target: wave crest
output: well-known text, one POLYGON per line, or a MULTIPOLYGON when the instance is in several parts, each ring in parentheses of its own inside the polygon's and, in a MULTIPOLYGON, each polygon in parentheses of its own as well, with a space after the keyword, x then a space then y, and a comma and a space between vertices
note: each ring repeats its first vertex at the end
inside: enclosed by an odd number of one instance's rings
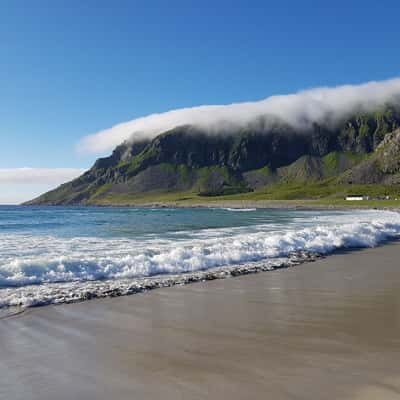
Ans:
POLYGON ((341 220, 333 218, 329 223, 322 218, 319 224, 301 229, 262 231, 246 234, 242 232, 227 236, 176 241, 168 240, 147 243, 147 248, 135 240, 127 239, 76 238, 66 239, 52 237, 40 238, 16 235, 8 237, 9 244, 14 241, 14 249, 23 246, 34 249, 39 246, 38 250, 25 256, 10 255, 0 262, 0 287, 15 287, 45 283, 87 281, 110 279, 134 279, 165 274, 179 274, 205 270, 219 267, 274 259, 280 257, 288 257, 291 253, 300 251, 327 254, 339 248, 372 247, 386 240, 400 237, 400 214, 392 212, 371 215, 363 212, 350 223, 345 223, 341 220))

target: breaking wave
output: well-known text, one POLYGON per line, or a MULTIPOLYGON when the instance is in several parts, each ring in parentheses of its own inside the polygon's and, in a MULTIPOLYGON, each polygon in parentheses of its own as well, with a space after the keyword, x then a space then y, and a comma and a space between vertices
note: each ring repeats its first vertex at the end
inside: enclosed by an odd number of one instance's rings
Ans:
POLYGON ((146 247, 134 240, 130 239, 78 238, 66 239, 52 237, 35 237, 12 235, 2 240, 2 246, 35 250, 26 256, 10 256, 5 260, 0 261, 0 283, 2 287, 19 286, 52 282, 84 281, 88 280, 134 278, 164 274, 173 274, 190 272, 217 267, 286 256, 290 253, 301 250, 326 254, 340 248, 363 247, 375 246, 383 241, 400 235, 400 218, 397 213, 384 218, 363 222, 356 222, 343 224, 321 225, 281 232, 258 232, 250 234, 237 234, 230 237, 217 237, 204 239, 175 241, 165 240, 146 247))
POLYGON ((82 283, 111 280, 115 281, 146 279, 150 277, 190 274, 226 267, 236 267, 249 263, 261 263, 273 265, 276 260, 289 259, 296 253, 316 253, 324 255, 341 248, 372 247, 390 239, 394 239, 400 237, 400 214, 393 212, 358 212, 353 215, 321 216, 315 219, 311 218, 306 227, 276 227, 272 230, 263 229, 260 225, 256 231, 247 234, 245 229, 217 229, 200 236, 194 232, 192 237, 178 240, 165 238, 143 241, 125 238, 105 238, 91 237, 63 238, 51 236, 32 236, 24 234, 0 234, 0 251, 3 256, 0 260, 0 307, 29 304, 23 300, 39 293, 49 298, 49 289, 55 297, 57 284, 64 284, 58 287, 67 292, 74 286, 78 291, 86 290, 82 283))

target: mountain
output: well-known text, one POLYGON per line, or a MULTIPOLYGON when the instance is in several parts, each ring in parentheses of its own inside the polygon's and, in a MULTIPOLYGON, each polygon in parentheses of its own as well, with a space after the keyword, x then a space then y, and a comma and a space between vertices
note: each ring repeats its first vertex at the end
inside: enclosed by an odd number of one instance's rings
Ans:
POLYGON ((299 130, 278 121, 269 127, 261 120, 246 128, 211 134, 195 126, 185 125, 161 133, 152 140, 144 140, 134 143, 126 142, 118 146, 109 157, 98 159, 91 169, 78 178, 27 203, 31 205, 58 205, 125 204, 146 198, 161 199, 168 194, 206 196, 215 196, 265 192, 272 198, 282 192, 282 188, 303 185, 303 197, 320 197, 324 195, 335 195, 335 188, 356 185, 395 185, 400 182, 400 108, 388 106, 375 112, 355 115, 343 121, 336 127, 314 124, 310 128, 299 130), (321 194, 317 190, 311 194, 304 191, 304 183, 321 184, 321 194), (332 188, 326 192, 326 186, 332 188))

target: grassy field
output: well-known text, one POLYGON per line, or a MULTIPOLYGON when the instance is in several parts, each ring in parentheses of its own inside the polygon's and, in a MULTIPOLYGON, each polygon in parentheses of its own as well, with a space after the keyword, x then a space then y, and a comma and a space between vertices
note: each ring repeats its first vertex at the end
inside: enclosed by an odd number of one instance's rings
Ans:
POLYGON ((194 192, 148 192, 140 195, 118 194, 113 193, 92 202, 93 205, 114 206, 144 205, 171 206, 211 206, 260 207, 325 207, 380 208, 396 208, 400 206, 400 190, 396 186, 374 185, 338 185, 333 181, 316 182, 305 184, 284 184, 272 185, 259 191, 220 196, 202 196, 194 192), (346 201, 345 197, 352 194, 368 195, 376 199, 361 201, 346 201), (390 200, 377 200, 378 196, 390 196, 390 200))

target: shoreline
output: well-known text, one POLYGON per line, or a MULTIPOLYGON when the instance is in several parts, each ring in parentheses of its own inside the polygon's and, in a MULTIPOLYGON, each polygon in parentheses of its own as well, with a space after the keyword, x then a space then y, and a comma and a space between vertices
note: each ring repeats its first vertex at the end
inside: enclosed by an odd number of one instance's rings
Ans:
POLYGON ((212 208, 219 209, 225 209, 229 208, 236 209, 248 209, 252 208, 259 209, 305 210, 305 211, 354 210, 371 210, 400 211, 400 202, 397 206, 387 205, 384 202, 380 204, 375 202, 372 206, 368 201, 361 201, 356 204, 351 202, 340 204, 320 202, 317 200, 217 200, 213 201, 197 202, 192 202, 178 201, 125 203, 111 204, 72 204, 68 205, 46 204, 40 205, 18 204, 17 207, 44 207, 99 208, 157 208, 162 209, 166 208, 189 209, 208 209, 212 208))
MULTIPOLYGON (((295 267, 305 263, 313 262, 321 258, 329 256, 305 251, 299 251, 284 257, 260 261, 250 262, 217 267, 179 274, 159 275, 134 279, 114 279, 91 281, 76 282, 76 286, 79 287, 76 297, 74 294, 74 289, 70 287, 69 292, 70 297, 63 297, 40 302, 27 306, 21 304, 8 307, 0 308, 0 320, 20 315, 27 311, 43 307, 65 305, 111 298, 131 296, 146 293, 155 290, 189 285, 197 283, 203 283, 216 280, 226 279, 295 267), (86 288, 82 293, 82 287, 86 288)), ((62 286, 57 288, 57 283, 45 285, 48 286, 54 286, 58 292, 62 287, 63 283, 58 283, 62 286)), ((29 289, 30 285, 14 288, 14 290, 20 290, 29 289)), ((37 288, 41 285, 33 285, 37 288)), ((66 290, 62 290, 63 296, 66 290)))
MULTIPOLYGON (((6 307, 0 307, 0 320, 17 316, 34 309, 45 307, 66 305, 112 298, 125 297, 146 293, 156 290, 209 282, 217 280, 222 280, 292 268, 340 254, 348 254, 398 243, 400 246, 400 239, 388 239, 373 247, 342 247, 325 254, 302 250, 293 252, 283 257, 273 258, 259 261, 247 262, 176 274, 164 274, 132 279, 112 279, 88 281, 46 283, 45 288, 53 287, 55 292, 59 292, 59 297, 41 300, 29 305, 16 304, 6 307), (62 287, 72 283, 75 287, 62 287), (64 295, 67 291, 69 296, 64 295)), ((43 285, 29 285, 13 288, 2 288, 5 290, 14 289, 13 295, 19 290, 23 296, 29 295, 30 286, 39 287, 43 285)))
POLYGON ((0 361, 0 396, 13 400, 28 398, 45 400, 79 398, 91 399, 128 398, 201 399, 205 398, 258 399, 265 398, 265 393, 276 399, 320 399, 322 394, 327 399, 396 399, 400 394, 400 377, 398 370, 400 323, 400 270, 398 266, 400 242, 392 242, 375 248, 340 252, 300 267, 272 271, 267 274, 253 274, 235 278, 155 290, 134 296, 96 300, 67 305, 40 307, 18 316, 0 320, 0 343, 3 349, 0 361))
MULTIPOLYGON (((181 269, 179 274, 174 268, 167 270, 161 269, 157 274, 145 274, 130 278, 118 277, 113 278, 109 276, 102 279, 71 280, 53 280, 36 284, 8 286, 1 287, 0 319, 6 318, 10 315, 21 313, 26 309, 43 306, 75 303, 85 301, 102 298, 127 296, 161 288, 184 285, 197 282, 208 281, 258 273, 261 272, 287 268, 345 251, 355 251, 359 248, 367 248, 372 245, 380 246, 397 240, 391 225, 393 221, 393 217, 398 215, 398 211, 390 216, 388 231, 381 225, 375 226, 373 223, 368 240, 363 238, 366 232, 359 232, 361 239, 357 241, 349 240, 349 233, 345 231, 339 234, 340 240, 334 244, 330 238, 322 247, 320 238, 311 246, 306 245, 307 241, 317 239, 312 235, 306 233, 304 237, 296 235, 287 238, 283 237, 279 239, 284 244, 290 239, 294 241, 294 245, 283 250, 278 246, 274 256, 263 256, 267 258, 255 260, 247 257, 233 259, 231 265, 224 259, 225 264, 215 264, 211 267, 202 269, 181 269)), ((355 235, 354 228, 351 234, 355 235)))

